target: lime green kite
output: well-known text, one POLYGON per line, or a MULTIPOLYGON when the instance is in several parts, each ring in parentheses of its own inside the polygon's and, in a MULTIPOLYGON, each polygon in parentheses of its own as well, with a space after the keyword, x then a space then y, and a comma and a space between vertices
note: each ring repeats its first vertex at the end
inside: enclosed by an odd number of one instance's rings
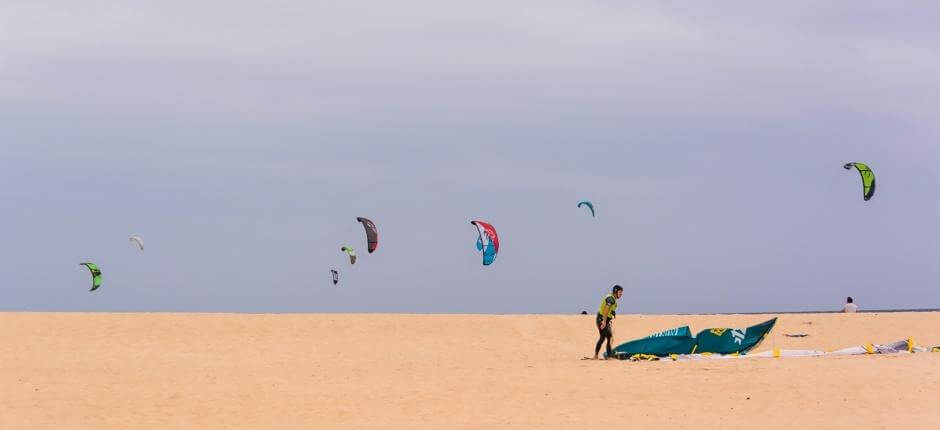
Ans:
POLYGON ((79 264, 88 268, 91 273, 92 277, 92 288, 88 291, 94 291, 101 286, 102 282, 102 274, 100 268, 94 263, 87 262, 79 264))
POLYGON ((851 162, 844 165, 844 169, 849 170, 853 167, 855 167, 861 175, 863 188, 863 199, 866 201, 870 200, 875 191, 875 176, 870 168, 866 164, 855 162, 851 162))
POLYGON ((341 251, 345 253, 349 256, 350 262, 350 264, 355 264, 357 257, 356 251, 352 248, 351 247, 343 246, 342 248, 341 246, 341 251))

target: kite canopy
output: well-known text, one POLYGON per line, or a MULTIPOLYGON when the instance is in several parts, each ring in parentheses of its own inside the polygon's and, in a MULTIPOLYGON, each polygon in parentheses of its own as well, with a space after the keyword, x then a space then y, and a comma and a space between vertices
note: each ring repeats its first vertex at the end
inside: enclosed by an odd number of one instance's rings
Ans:
POLYGON ((702 330, 694 338, 688 325, 662 331, 640 339, 629 341, 617 346, 613 351, 612 357, 626 359, 636 355, 647 355, 660 357, 675 354, 709 353, 714 354, 745 354, 750 350, 759 345, 775 325, 776 318, 745 328, 713 328, 702 330))
POLYGON ((86 263, 79 263, 87 268, 88 268, 92 276, 92 288, 88 291, 94 291, 101 286, 102 282, 102 274, 100 269, 95 263, 85 262, 86 263))
POLYGON ((851 162, 844 165, 844 169, 849 170, 854 166, 861 175, 863 190, 863 198, 866 202, 871 199, 875 191, 875 176, 870 168, 866 164, 855 162, 851 162))
POLYGON ((483 265, 488 265, 492 264, 496 257, 499 250, 499 239, 496 230, 491 224, 481 221, 476 220, 470 222, 478 228, 479 236, 476 245, 478 250, 483 252, 483 265))
POLYGON ((378 235, 376 225, 370 220, 366 218, 362 217, 357 217, 356 220, 362 224, 365 230, 366 236, 368 243, 368 253, 373 253, 376 249, 378 245, 378 235))
POLYGON ((338 272, 335 270, 331 269, 330 271, 332 276, 332 281, 335 286, 338 282, 338 272))
POLYGON ((344 246, 342 247, 341 248, 341 252, 342 251, 348 255, 350 260, 350 264, 355 264, 357 258, 356 251, 352 248, 344 246))
POLYGON ((141 237, 134 235, 136 236, 130 236, 129 240, 137 245, 138 249, 142 251, 144 248, 143 240, 141 237))
POLYGON ((580 208, 585 205, 590 211, 592 215, 592 217, 596 217, 595 210, 593 204, 589 201, 582 201, 578 203, 577 207, 580 208))

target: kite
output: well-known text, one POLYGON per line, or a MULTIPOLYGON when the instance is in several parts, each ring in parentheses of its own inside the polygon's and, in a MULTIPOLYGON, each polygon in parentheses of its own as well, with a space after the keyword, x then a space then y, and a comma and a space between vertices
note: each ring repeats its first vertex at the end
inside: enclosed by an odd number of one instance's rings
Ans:
POLYGON ((875 177, 872 170, 866 164, 854 162, 844 164, 843 168, 850 171, 853 166, 857 169, 861 176, 863 189, 863 198, 865 202, 871 199, 875 191, 875 177))
POLYGON ((591 211, 592 217, 596 217, 595 210, 593 204, 589 201, 582 201, 578 203, 577 207, 580 208, 585 205, 591 211))
POLYGON ((349 256, 350 260, 350 264, 355 264, 357 258, 356 251, 352 248, 344 246, 340 248, 344 252, 349 256))
POLYGON ((88 291, 94 291, 99 288, 102 283, 102 274, 100 268, 94 263, 86 262, 79 264, 88 268, 92 276, 92 288, 88 291))
POLYGON ((499 250, 499 239, 496 230, 491 224, 481 221, 471 221, 472 225, 476 226, 479 232, 479 236, 476 245, 477 249, 483 252, 483 265, 488 265, 492 264, 496 257, 499 250))
POLYGON ((332 281, 335 286, 338 282, 338 272, 335 270, 331 269, 330 271, 332 276, 332 281))
POLYGON ((129 239, 130 241, 135 243, 139 249, 139 250, 143 251, 144 247, 143 241, 141 237, 134 235, 136 236, 131 236, 129 239))
POLYGON ((370 220, 366 218, 362 217, 357 217, 356 220, 361 223, 362 223, 365 230, 366 236, 368 243, 368 253, 373 253, 376 249, 378 245, 378 235, 376 225, 370 220))

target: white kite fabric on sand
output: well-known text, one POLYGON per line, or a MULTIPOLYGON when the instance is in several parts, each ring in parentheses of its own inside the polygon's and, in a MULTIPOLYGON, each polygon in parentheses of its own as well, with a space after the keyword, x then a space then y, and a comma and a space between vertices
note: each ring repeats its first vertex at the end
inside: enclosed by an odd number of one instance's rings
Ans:
POLYGON ((691 354, 673 354, 666 357, 659 357, 649 354, 637 354, 629 359, 633 361, 653 361, 669 359, 673 361, 683 361, 729 359, 758 358, 807 357, 885 354, 907 354, 933 352, 940 352, 940 346, 926 347, 916 345, 913 338, 909 338, 886 344, 869 344, 849 347, 829 352, 818 350, 798 350, 776 349, 749 354, 715 354, 711 353, 691 354))

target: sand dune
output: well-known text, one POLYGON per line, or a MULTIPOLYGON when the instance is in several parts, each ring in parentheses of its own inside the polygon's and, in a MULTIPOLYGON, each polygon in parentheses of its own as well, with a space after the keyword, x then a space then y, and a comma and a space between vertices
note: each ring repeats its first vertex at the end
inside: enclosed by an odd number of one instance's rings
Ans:
MULTIPOLYGON (((489 315, 288 314, 284 315, 208 314, 0 313, 0 428, 286 428, 646 428, 940 428, 940 353, 905 355, 644 363, 579 360, 592 352, 594 340, 593 316, 489 315)), ((884 343, 913 336, 920 345, 940 345, 940 313, 897 313, 889 314, 784 314, 759 350, 778 348, 831 350, 866 343, 884 343), (807 338, 787 338, 783 333, 807 333, 807 338)), ((615 323, 618 342, 687 323, 695 330, 717 326, 744 327, 767 319, 767 315, 679 316, 624 316, 615 323)))

